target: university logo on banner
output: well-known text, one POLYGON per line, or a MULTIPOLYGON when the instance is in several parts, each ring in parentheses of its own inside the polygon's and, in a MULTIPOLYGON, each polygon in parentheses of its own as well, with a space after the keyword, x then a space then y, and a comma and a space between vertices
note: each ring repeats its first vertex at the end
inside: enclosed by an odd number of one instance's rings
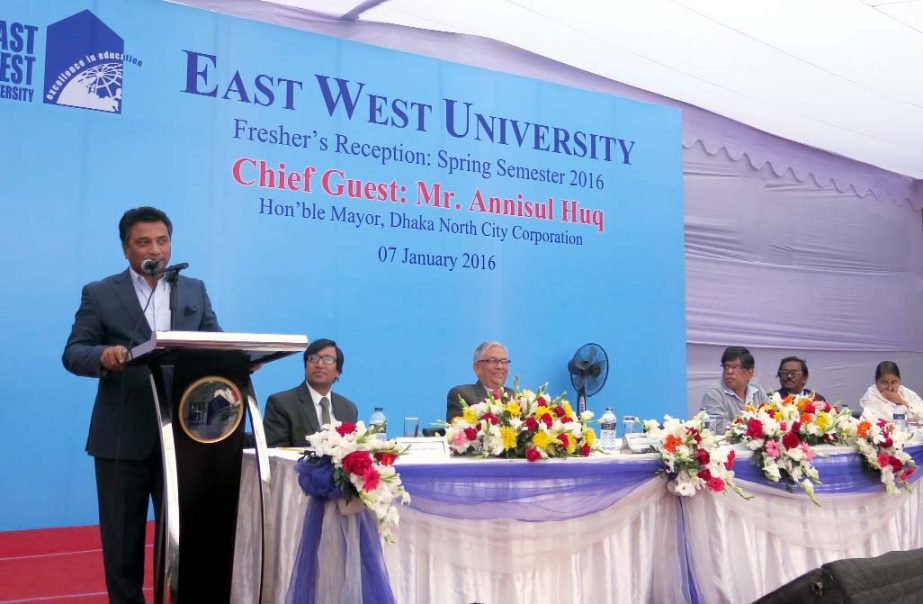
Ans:
POLYGON ((86 10, 47 26, 44 91, 44 103, 116 113, 121 113, 123 70, 125 57, 123 39, 91 12, 86 10))

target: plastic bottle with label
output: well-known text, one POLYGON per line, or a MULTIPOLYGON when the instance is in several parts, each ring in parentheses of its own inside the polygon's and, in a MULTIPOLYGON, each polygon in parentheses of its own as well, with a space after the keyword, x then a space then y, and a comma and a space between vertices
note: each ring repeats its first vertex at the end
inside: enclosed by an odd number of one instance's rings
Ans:
POLYGON ((604 452, 612 452, 616 451, 618 447, 616 427, 616 423, 617 419, 612 408, 606 408, 600 419, 600 446, 604 452))
POLYGON ((387 419, 382 407, 375 407, 369 421, 370 428, 380 426, 380 432, 376 433, 377 440, 387 440, 387 419))
POLYGON ((895 410, 892 415, 892 420, 894 425, 897 430, 904 432, 907 430, 906 419, 906 413, 902 410, 895 410))

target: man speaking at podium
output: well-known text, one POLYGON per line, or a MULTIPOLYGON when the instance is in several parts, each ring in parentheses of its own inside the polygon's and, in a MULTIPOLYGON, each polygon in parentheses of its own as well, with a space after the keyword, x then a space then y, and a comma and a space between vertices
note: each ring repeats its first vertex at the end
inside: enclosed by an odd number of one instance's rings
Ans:
POLYGON ((129 269, 84 286, 80 303, 63 355, 64 367, 76 375, 99 378, 86 449, 95 460, 100 528, 107 588, 111 603, 143 603, 144 549, 148 500, 153 499, 155 514, 160 519, 163 478, 161 451, 149 371, 146 365, 126 366, 131 348, 148 340, 155 330, 169 330, 171 325, 170 298, 172 288, 177 287, 175 329, 187 331, 221 331, 202 281, 181 276, 172 284, 163 277, 171 256, 172 223, 164 212, 149 206, 126 211, 119 223, 119 234, 129 269))

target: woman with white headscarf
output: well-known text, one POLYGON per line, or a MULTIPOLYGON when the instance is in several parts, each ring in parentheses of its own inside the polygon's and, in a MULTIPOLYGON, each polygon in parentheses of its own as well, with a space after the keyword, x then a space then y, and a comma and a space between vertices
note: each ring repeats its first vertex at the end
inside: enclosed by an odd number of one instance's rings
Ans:
POLYGON ((858 403, 863 410, 863 417, 870 417, 892 421, 895 411, 902 412, 909 418, 923 419, 923 400, 913 391, 901 384, 900 372, 898 366, 893 361, 883 361, 876 366, 875 379, 875 384, 869 387, 858 403))

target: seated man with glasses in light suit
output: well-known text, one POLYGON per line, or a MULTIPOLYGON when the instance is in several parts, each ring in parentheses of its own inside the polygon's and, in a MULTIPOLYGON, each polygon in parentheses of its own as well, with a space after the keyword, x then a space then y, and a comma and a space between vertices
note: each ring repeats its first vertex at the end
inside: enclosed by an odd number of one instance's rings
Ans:
POLYGON ((273 447, 295 446, 302 447, 307 445, 306 437, 321 430, 324 425, 342 422, 356 422, 358 415, 357 407, 351 400, 331 391, 332 384, 337 380, 342 372, 344 361, 343 352, 333 340, 319 339, 310 344, 304 353, 305 381, 292 389, 271 395, 267 401, 265 414, 263 422, 268 446, 273 447))
POLYGON ((780 388, 776 391, 784 400, 788 395, 808 397, 818 401, 823 401, 827 400, 817 392, 804 388, 809 375, 807 366, 805 361, 795 356, 790 356, 781 359, 777 375, 780 381, 780 388))
POLYGON ((702 398, 702 407, 708 414, 722 417, 726 426, 741 413, 745 405, 750 404, 755 406, 768 401, 768 396, 764 389, 757 384, 751 382, 755 367, 755 359, 746 347, 731 346, 726 348, 721 358, 722 380, 718 383, 709 387, 702 398))
POLYGON ((487 341, 480 344, 474 352, 473 369, 478 379, 475 384, 454 386, 448 393, 446 419, 449 422, 463 413, 462 399, 470 406, 483 401, 488 395, 488 390, 501 389, 509 395, 513 394, 512 390, 504 386, 508 375, 510 362, 506 347, 501 343, 494 341, 487 341))

